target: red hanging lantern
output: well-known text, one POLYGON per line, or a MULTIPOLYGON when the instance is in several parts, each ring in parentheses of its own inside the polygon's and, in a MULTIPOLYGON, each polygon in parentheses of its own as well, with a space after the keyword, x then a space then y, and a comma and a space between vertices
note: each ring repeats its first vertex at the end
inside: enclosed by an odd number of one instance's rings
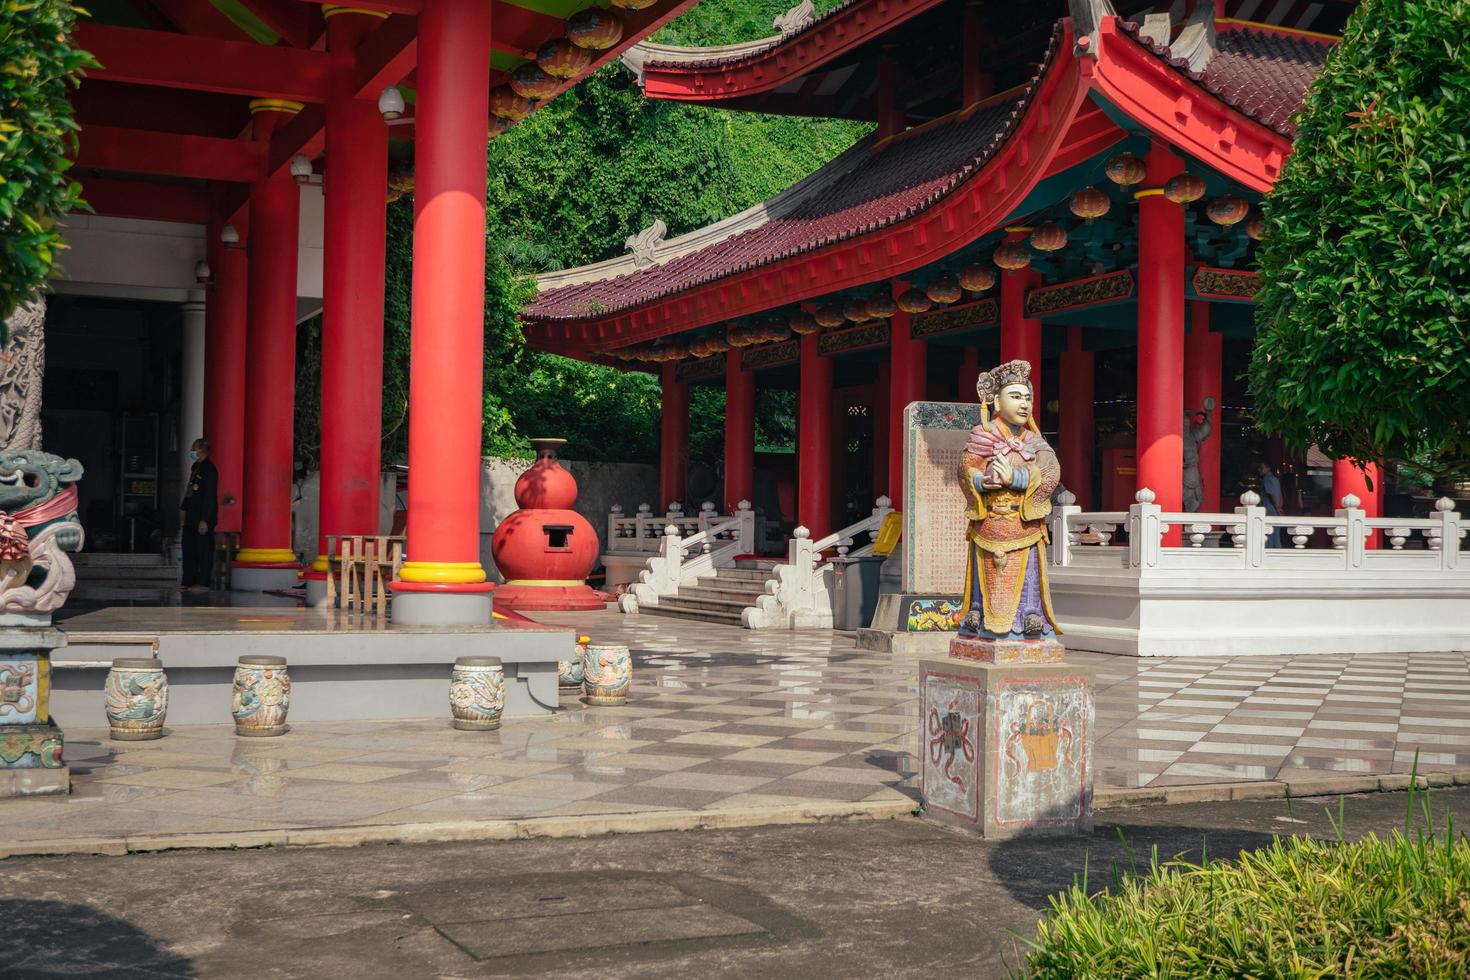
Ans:
POLYGON ((949 273, 943 273, 929 282, 925 289, 925 295, 934 303, 940 305, 949 305, 962 298, 962 291, 960 283, 956 277, 949 273))
POLYGON ((1011 271, 1027 268, 1031 263, 1030 250, 1023 241, 1013 240, 1004 242, 993 252, 993 260, 998 267, 1011 271))
POLYGON ((571 79, 585 72, 591 66, 592 56, 589 51, 574 44, 566 38, 556 38, 547 41, 540 45, 536 54, 536 62, 548 75, 558 79, 571 79))
POLYGON ((867 312, 872 318, 885 319, 893 317, 898 309, 894 299, 888 294, 878 294, 867 301, 867 312))
POLYGON ((567 22, 567 37, 577 46, 591 50, 605 50, 614 46, 623 36, 623 26, 616 14, 604 9, 593 7, 574 14, 567 22))
POLYGON ((1245 225, 1245 232, 1250 239, 1256 241, 1260 241, 1264 231, 1264 218, 1258 213, 1251 215, 1245 225))
POLYGON ((1093 187, 1086 187, 1074 193, 1071 198, 1069 207, 1072 214, 1077 217, 1089 221, 1105 215, 1110 209, 1111 203, 1110 199, 1107 195, 1093 187))
POLYGON ((855 299, 847 302, 844 306, 843 311, 845 319, 859 323, 868 321, 872 318, 868 311, 866 301, 855 299))
POLYGON ((555 93, 559 85, 559 80, 548 74, 536 62, 526 62, 518 67, 512 72, 509 84, 516 94, 531 100, 539 100, 547 98, 555 93))
POLYGON ((1180 205, 1191 203, 1198 200, 1204 196, 1206 190, 1204 180, 1195 174, 1185 172, 1170 178, 1166 183, 1163 189, 1164 196, 1169 200, 1180 205))
POLYGON ((1143 161, 1130 152, 1124 152, 1108 160, 1105 166, 1105 172, 1108 178, 1120 186, 1131 186, 1142 182, 1146 175, 1146 168, 1143 161))
POLYGON ((790 315, 787 321, 788 328, 797 335, 804 336, 816 333, 820 327, 817 320, 810 314, 804 311, 798 310, 790 315))
POLYGON ((723 354, 731 349, 731 345, 726 337, 722 334, 713 334, 706 339, 707 346, 711 354, 723 354))
POLYGON ((916 288, 910 288, 902 293, 896 300, 897 307, 907 313, 923 313, 932 308, 933 303, 924 292, 916 288))
POLYGON ((846 317, 842 307, 835 305, 825 305, 817 308, 814 314, 814 318, 821 327, 828 329, 840 327, 846 322, 846 317))
POLYGON ((1032 232, 1030 238, 1031 245, 1039 250, 1049 252, 1057 251, 1065 247, 1068 239, 1067 232, 1059 225, 1052 221, 1047 221, 1036 227, 1032 232))
POLYGON ((1207 206, 1206 212, 1210 220, 1221 226, 1232 226, 1243 220, 1247 216, 1249 208, 1245 201, 1232 195, 1226 195, 1211 200, 1207 206))
POLYGON ((996 282, 995 272, 988 266, 977 262, 968 265, 962 269, 959 275, 959 282, 963 289, 970 292, 983 292, 993 288, 996 282))
POLYGON ((761 327, 761 339, 768 342, 778 342, 786 340, 792 335, 784 319, 778 317, 767 320, 761 327))
POLYGON ((518 122, 529 116, 534 109, 534 105, 530 100, 518 95, 509 85, 501 85, 492 90, 490 97, 490 109, 493 115, 512 122, 518 122))

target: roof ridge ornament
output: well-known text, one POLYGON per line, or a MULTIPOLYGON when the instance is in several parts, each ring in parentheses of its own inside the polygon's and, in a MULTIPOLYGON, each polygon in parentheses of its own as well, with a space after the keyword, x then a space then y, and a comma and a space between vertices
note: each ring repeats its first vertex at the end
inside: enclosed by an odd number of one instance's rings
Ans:
POLYGON ((1104 19, 1118 16, 1110 0, 1068 0, 1069 13, 1074 35, 1074 53, 1078 56, 1088 55, 1096 59, 1099 46, 1101 25, 1104 19))
POLYGON ((1216 6, 1212 3, 1197 3, 1173 44, 1168 46, 1171 57, 1187 62, 1189 72, 1199 74, 1205 71, 1218 50, 1218 36, 1216 22, 1216 6))
POLYGON ((815 9, 812 0, 803 0, 773 20, 773 25, 783 38, 788 35, 804 29, 812 25, 816 19, 815 9))
POLYGON ((642 270, 658 264, 657 251, 664 241, 668 228, 662 220, 656 218, 652 224, 625 240, 625 246, 632 254, 635 269, 642 270))

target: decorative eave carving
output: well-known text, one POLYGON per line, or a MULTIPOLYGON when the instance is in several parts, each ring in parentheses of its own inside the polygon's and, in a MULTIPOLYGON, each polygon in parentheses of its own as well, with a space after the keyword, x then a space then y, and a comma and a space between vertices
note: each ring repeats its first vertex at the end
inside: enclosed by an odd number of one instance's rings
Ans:
POLYGON ((827 356, 888 344, 890 337, 890 326, 887 320, 875 323, 863 324, 831 332, 824 332, 818 339, 818 350, 820 355, 827 356))
POLYGON ((1025 302, 1026 316, 1035 318, 1093 306, 1107 305, 1125 300, 1133 296, 1135 287, 1134 276, 1130 270, 1125 269, 1097 276, 1037 288, 1027 291, 1025 302))
POLYGON ((1097 58, 1100 44, 1100 27, 1106 18, 1117 16, 1110 0, 1068 0, 1069 13, 1074 33, 1074 52, 1078 57, 1085 56, 1097 58))
POLYGON ((712 357, 689 360, 678 363, 675 367, 675 379, 683 384, 722 376, 725 371, 725 360, 723 356, 712 357))
POLYGON ((646 269, 658 264, 657 251, 663 244, 668 229, 662 220, 656 219, 651 225, 625 240, 625 247, 632 253, 634 266, 639 270, 646 269))
POLYGON ((812 0, 803 0, 773 20, 773 25, 782 37, 804 29, 812 25, 816 21, 815 9, 812 0))
POLYGON ((921 314, 913 314, 910 321, 910 336, 915 339, 982 326, 994 325, 998 322, 999 305, 993 297, 979 300, 921 314))
POLYGON ((1245 301, 1253 302, 1260 287, 1260 276, 1255 272, 1208 267, 1200 267, 1195 270, 1192 281, 1195 292, 1202 297, 1226 300, 1245 301))
POLYGON ((754 370, 797 362, 799 358, 799 341, 793 340, 750 347, 742 351, 741 363, 744 370, 754 370))
POLYGON ((1203 73, 1218 51, 1218 36, 1215 18, 1215 5, 1211 3, 1197 3, 1184 27, 1169 49, 1171 56, 1186 62, 1191 73, 1203 73))

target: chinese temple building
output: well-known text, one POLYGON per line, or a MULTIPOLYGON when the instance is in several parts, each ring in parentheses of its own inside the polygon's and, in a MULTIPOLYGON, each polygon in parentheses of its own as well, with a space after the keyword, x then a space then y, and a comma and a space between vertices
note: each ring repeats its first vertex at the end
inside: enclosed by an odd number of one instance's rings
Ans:
POLYGON ((98 0, 74 40, 98 60, 73 96, 80 129, 73 170, 94 213, 69 219, 66 268, 52 282, 45 448, 80 459, 88 473, 82 509, 91 539, 145 552, 173 530, 190 441, 205 435, 219 471, 220 530, 240 534, 233 587, 259 591, 296 585, 301 571, 292 549, 293 421, 298 323, 322 314, 320 557, 306 572, 309 590, 325 582, 327 535, 381 534, 380 430, 385 233, 391 162, 414 144, 414 221, 407 559, 395 583, 395 619, 402 623, 488 623, 490 586, 479 560, 486 143, 689 6, 690 0, 612 0, 612 7, 550 0, 365 0, 349 6, 292 0, 98 0), (112 422, 131 411, 117 434, 112 422))
MULTIPOLYGON (((726 513, 755 491, 754 392, 762 385, 798 391, 796 521, 817 539, 847 522, 837 491, 902 507, 903 409, 919 399, 973 401, 980 367, 1019 357, 1031 362, 1042 428, 1059 448, 1065 484, 1082 508, 1127 509, 1137 489, 1150 487, 1163 511, 1219 511, 1248 469, 1243 372, 1253 335, 1259 207, 1292 149, 1293 117, 1355 4, 1260 0, 989 2, 982 0, 851 0, 817 17, 806 3, 778 19, 775 37, 710 50, 639 44, 623 56, 649 97, 737 110, 870 121, 875 132, 801 182, 761 205, 681 237, 636 236, 630 256, 540 277, 540 297, 522 314, 530 344, 568 356, 660 372, 663 390, 661 503, 686 499, 689 385, 724 385, 726 412, 723 476, 726 513), (1187 479, 1185 440, 1197 441, 1198 480, 1187 479)), ((1361 470, 1341 460, 1334 468, 1333 501, 1352 491, 1378 514, 1361 470)))

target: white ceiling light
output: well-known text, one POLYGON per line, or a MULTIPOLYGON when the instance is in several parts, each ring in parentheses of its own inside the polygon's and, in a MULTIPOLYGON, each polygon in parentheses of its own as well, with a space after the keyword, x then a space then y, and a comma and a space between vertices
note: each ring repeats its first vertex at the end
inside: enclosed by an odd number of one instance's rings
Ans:
POLYGON ((240 241, 240 236, 237 229, 232 225, 225 225, 220 232, 220 239, 221 243, 228 247, 234 247, 239 245, 240 241))
POLYGON ((405 101, 400 91, 395 86, 390 86, 383 89, 378 100, 378 108, 385 121, 395 120, 402 116, 405 109, 405 101))
POLYGON ((292 159, 290 166, 290 172, 296 182, 300 184, 308 183, 313 174, 313 167, 310 159, 303 154, 296 154, 292 159))
POLYGON ((207 284, 210 280, 212 275, 212 271, 206 260, 202 259, 196 262, 194 269, 194 274, 196 281, 201 284, 207 284))

